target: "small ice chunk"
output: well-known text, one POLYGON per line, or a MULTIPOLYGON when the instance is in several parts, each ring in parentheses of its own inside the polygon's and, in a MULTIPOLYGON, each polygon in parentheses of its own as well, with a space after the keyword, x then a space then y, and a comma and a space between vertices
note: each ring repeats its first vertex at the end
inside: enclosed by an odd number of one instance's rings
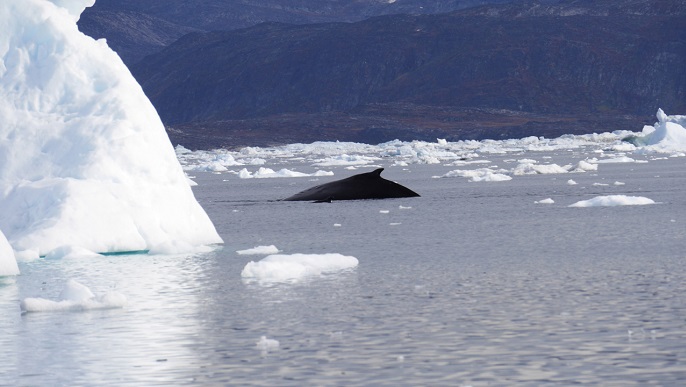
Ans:
POLYGON ((609 195, 607 196, 598 196, 594 198, 577 202, 568 207, 585 207, 608 206, 640 205, 656 204, 653 200, 645 197, 639 197, 623 195, 609 195))
POLYGON ((126 297, 119 293, 112 291, 106 293, 100 296, 95 296, 89 288, 72 279, 68 281, 60 294, 61 301, 54 301, 42 298, 26 298, 20 302, 20 307, 23 313, 34 312, 74 311, 80 311, 98 309, 106 309, 123 308, 127 302, 126 297))
POLYGON ((313 173, 309 174, 290 170, 284 168, 278 171, 275 171, 269 168, 260 167, 254 174, 250 172, 245 168, 239 172, 239 178, 243 179, 258 178, 277 178, 300 177, 309 177, 332 176, 335 174, 331 171, 327 171, 319 170, 313 173))
POLYGON ((513 179, 509 176, 489 168, 480 168, 482 169, 470 170, 454 170, 447 173, 439 177, 447 178, 448 177, 467 177, 472 182, 495 182, 508 181, 513 179))
POLYGON ((355 257, 334 253, 326 254, 298 254, 286 255, 280 254, 270 255, 257 262, 252 261, 245 265, 241 273, 242 278, 249 280, 255 280, 263 282, 290 282, 299 280, 306 277, 319 276, 323 274, 332 273, 356 267, 359 262, 355 257))
POLYGON ((578 172, 597 171, 598 169, 598 165, 582 160, 580 161, 579 161, 576 167, 572 172, 578 172))
POLYGON ((256 342, 256 347, 261 351, 263 355, 265 355, 270 352, 279 349, 280 342, 278 341, 273 339, 269 339, 265 336, 261 336, 260 338, 261 339, 256 342))
POLYGON ((543 204, 553 204, 555 203, 553 199, 551 198, 547 198, 539 201, 534 202, 536 203, 543 204))
POLYGON ((575 181, 571 179, 570 178, 567 182, 568 185, 576 185, 579 184, 575 181))
POLYGON ((625 156, 621 156, 621 157, 610 158, 599 160, 595 160, 594 163, 599 164, 620 163, 632 163, 636 162, 636 160, 625 156))

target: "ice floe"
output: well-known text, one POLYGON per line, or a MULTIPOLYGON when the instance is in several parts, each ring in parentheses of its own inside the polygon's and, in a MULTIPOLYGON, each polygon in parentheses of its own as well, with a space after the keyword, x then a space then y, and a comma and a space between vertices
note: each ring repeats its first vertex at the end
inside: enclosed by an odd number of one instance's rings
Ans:
POLYGON ((75 280, 71 279, 67 283, 60 294, 60 301, 55 301, 42 298, 26 298, 21 301, 20 306, 22 312, 48 312, 71 311, 81 311, 97 309, 108 309, 123 308, 127 303, 126 297, 118 292, 110 291, 98 296, 94 295, 90 289, 75 280))
POLYGON ((260 350, 262 355, 265 356, 270 352, 278 350, 280 345, 279 341, 274 339, 270 339, 265 336, 261 336, 259 340, 255 343, 258 350, 260 350))
MULTIPOLYGON (((569 165, 542 164, 532 158, 519 160, 515 167, 503 172, 492 172, 512 177, 529 174, 553 174, 597 171, 599 164, 623 162, 647 162, 636 157, 646 153, 662 152, 677 157, 685 156, 686 142, 684 135, 685 116, 668 116, 660 111, 655 126, 646 127, 642 132, 628 130, 580 135, 564 135, 557 138, 529 137, 519 139, 474 141, 470 140, 452 142, 443 140, 434 142, 416 141, 407 142, 396 140, 375 145, 347 142, 316 142, 309 144, 291 144, 269 148, 254 147, 244 148, 238 151, 216 150, 190 152, 177 153, 186 170, 209 168, 207 164, 219 160, 222 165, 241 163, 245 164, 248 156, 272 162, 297 162, 317 166, 357 168, 369 166, 383 161, 395 166, 406 166, 414 164, 439 164, 461 167, 490 163, 489 155, 500 155, 543 152, 583 150, 584 158, 569 165), (599 156, 587 160, 585 155, 595 151, 599 156)), ((491 181, 488 172, 484 172, 487 181, 491 181)))
POLYGON ((656 204, 653 200, 645 197, 621 195, 609 195, 605 196, 598 196, 591 199, 576 202, 568 207, 586 207, 609 206, 643 205, 656 204))
POLYGON ((329 253, 325 254, 294 254, 290 255, 278 254, 270 255, 257 262, 253 261, 247 263, 241 273, 241 277, 245 280, 250 281, 252 280, 262 282, 288 282, 297 281, 309 277, 314 277, 353 268, 357 266, 359 262, 355 257, 342 255, 337 253, 329 253))

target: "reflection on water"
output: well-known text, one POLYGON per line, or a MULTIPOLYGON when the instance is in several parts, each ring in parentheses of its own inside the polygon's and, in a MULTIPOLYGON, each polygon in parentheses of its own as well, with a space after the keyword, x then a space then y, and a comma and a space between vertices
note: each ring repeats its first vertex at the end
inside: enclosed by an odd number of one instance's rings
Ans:
MULTIPOLYGON (((514 271, 462 272, 457 265, 447 266, 441 276, 430 268, 388 275, 363 269, 294 284, 244 284, 238 276, 242 260, 225 249, 194 257, 138 257, 110 258, 97 262, 34 263, 23 268, 26 278, 40 283, 39 290, 53 295, 66 277, 98 279, 88 285, 95 289, 115 288, 126 292, 130 306, 121 310, 28 314, 21 316, 10 301, 3 303, 3 343, 2 382, 19 381, 19 385, 120 385, 133 384, 156 385, 208 383, 266 385, 364 385, 368 384, 403 385, 451 385, 556 384, 678 385, 686 376, 684 329, 684 274, 661 268, 652 271, 614 270, 558 270, 524 267, 514 271), (255 346, 262 335, 280 342, 279 348, 264 353, 255 346)), ((2 300, 19 300, 24 277, 1 288, 2 300)))
MULTIPOLYGON (((469 185, 457 190, 461 203, 474 199, 465 206, 447 205, 446 198, 432 199, 430 194, 412 202, 363 202, 324 206, 258 203, 234 213, 232 202, 210 204, 227 245, 209 253, 186 256, 115 256, 83 260, 39 261, 21 264, 22 276, 0 283, 0 385, 253 385, 276 386, 329 385, 432 385, 461 386, 528 385, 679 386, 686 380, 686 271, 683 252, 673 247, 683 242, 683 230, 664 219, 674 219, 674 206, 577 212, 566 208, 526 206, 534 198, 551 196, 529 191, 548 187, 519 187, 469 185), (353 255, 361 262, 355 270, 290 283, 264 284, 243 282, 239 274, 246 263, 256 258, 236 255, 236 249, 272 243, 287 253, 340 253, 353 255), (19 300, 28 297, 56 298, 67 279, 75 279, 99 294, 115 289, 130 301, 124 309, 20 315, 19 300), (256 344, 262 336, 279 341, 279 347, 264 352, 256 344), (646 231, 661 226, 660 241, 645 239, 646 231), (412 211, 398 211, 399 205, 412 206, 412 211)), ((200 185, 199 198, 206 200, 217 192, 209 179, 200 185)), ((445 182, 424 189, 438 192, 445 182)), ((205 176, 220 184, 223 177, 205 176)), ((249 197, 248 190, 234 195, 249 197)))

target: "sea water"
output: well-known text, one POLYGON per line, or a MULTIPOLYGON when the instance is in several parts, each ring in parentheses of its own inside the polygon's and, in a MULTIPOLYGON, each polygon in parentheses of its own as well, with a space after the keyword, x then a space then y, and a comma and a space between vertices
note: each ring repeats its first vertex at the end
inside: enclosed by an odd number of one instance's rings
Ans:
MULTIPOLYGON (((464 177, 438 178, 457 167, 442 165, 395 166, 380 160, 385 176, 422 194, 419 198, 319 203, 276 201, 309 187, 372 169, 324 168, 336 172, 334 177, 243 179, 232 173, 194 173, 194 193, 210 216, 226 244, 207 253, 184 255, 131 255, 20 262, 21 276, 0 282, 0 386, 70 386, 235 385, 280 386, 326 385, 449 386, 554 385, 679 386, 686 382, 686 195, 686 158, 678 157, 639 163, 604 164, 596 171, 574 174, 527 175, 500 182, 471 182, 464 177), (274 245, 284 254, 341 254, 358 258, 360 264, 352 269, 293 281, 261 283, 240 278, 244 266, 265 256, 236 254, 238 250, 274 245), (57 298, 64 284, 72 278, 98 294, 116 290, 129 300, 124 309, 21 314, 19 303, 27 297, 57 298), (574 208, 568 205, 600 195, 627 195, 651 198, 656 205, 574 208)), ((573 161, 571 152, 546 155, 560 165, 573 161)), ((308 173, 316 172, 312 165, 293 162, 286 167, 308 173)), ((490 156, 491 165, 507 166, 513 156, 490 156)))

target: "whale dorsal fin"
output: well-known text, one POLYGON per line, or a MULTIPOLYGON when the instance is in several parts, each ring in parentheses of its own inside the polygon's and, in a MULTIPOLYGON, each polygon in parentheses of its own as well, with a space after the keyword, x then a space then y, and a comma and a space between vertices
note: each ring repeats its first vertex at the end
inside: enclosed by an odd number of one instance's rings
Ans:
POLYGON ((380 177, 381 172, 385 169, 383 168, 379 168, 373 171, 368 173, 369 176, 380 177))

